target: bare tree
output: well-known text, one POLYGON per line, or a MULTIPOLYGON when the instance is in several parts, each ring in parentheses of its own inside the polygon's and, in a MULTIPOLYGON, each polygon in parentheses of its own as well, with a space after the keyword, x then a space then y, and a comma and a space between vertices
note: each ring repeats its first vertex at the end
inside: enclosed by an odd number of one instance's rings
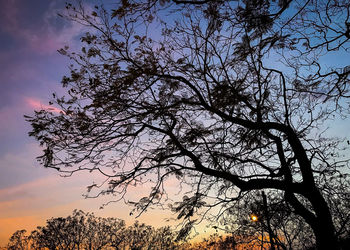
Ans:
POLYGON ((335 1, 320 0, 306 1, 269 1, 265 0, 247 1, 163 1, 124 1, 114 10, 106 10, 97 5, 93 11, 87 11, 81 4, 67 5, 69 13, 65 16, 93 29, 80 38, 83 44, 80 52, 70 52, 67 46, 59 51, 76 62, 71 66, 71 75, 63 78, 62 82, 67 91, 65 98, 54 95, 53 102, 63 110, 59 115, 48 110, 37 111, 33 117, 27 117, 33 128, 31 134, 45 147, 44 153, 39 159, 45 167, 53 168, 67 175, 80 171, 98 172, 107 177, 106 185, 90 185, 88 197, 110 194, 123 199, 130 188, 136 185, 153 184, 147 196, 134 203, 141 214, 149 207, 171 202, 172 208, 185 223, 178 238, 185 237, 197 222, 210 216, 211 207, 220 207, 219 216, 233 207, 239 210, 242 198, 257 190, 274 190, 274 202, 284 201, 290 208, 292 213, 303 219, 313 229, 318 249, 339 248, 337 231, 348 226, 334 221, 332 193, 348 194, 348 161, 341 152, 349 147, 345 140, 327 136, 327 123, 336 117, 346 117, 350 71, 336 68, 324 59, 328 52, 346 54, 349 48, 349 20, 350 4, 347 0, 335 1), (172 202, 167 195, 166 181, 176 178, 185 195, 181 201, 172 202))

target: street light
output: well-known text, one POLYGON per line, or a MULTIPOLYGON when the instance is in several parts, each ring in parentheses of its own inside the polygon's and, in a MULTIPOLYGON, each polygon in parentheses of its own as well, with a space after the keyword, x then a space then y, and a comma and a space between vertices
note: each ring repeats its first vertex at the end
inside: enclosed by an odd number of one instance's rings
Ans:
POLYGON ((250 214, 252 215, 250 216, 252 221, 254 222, 258 221, 258 216, 254 214, 250 214))
POLYGON ((253 213, 251 215, 250 213, 250 218, 252 222, 257 223, 258 223, 259 220, 259 224, 262 232, 261 233, 261 249, 263 249, 264 241, 264 229, 262 225, 263 225, 261 220, 260 222, 259 219, 258 215, 257 215, 253 213))

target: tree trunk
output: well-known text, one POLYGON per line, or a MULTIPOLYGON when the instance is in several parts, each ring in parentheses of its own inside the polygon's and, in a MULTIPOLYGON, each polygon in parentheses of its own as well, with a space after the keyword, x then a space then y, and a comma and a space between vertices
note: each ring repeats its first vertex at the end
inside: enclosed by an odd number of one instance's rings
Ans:
POLYGON ((330 250, 328 249, 336 250, 340 249, 339 243, 335 234, 333 225, 330 225, 326 223, 322 223, 319 228, 313 228, 316 238, 316 246, 318 250, 330 250))
POLYGON ((329 207, 322 195, 317 189, 316 191, 312 193, 309 199, 310 200, 316 214, 316 218, 315 222, 312 226, 316 239, 316 245, 317 249, 331 249, 335 250, 340 249, 340 246, 336 234, 335 229, 329 207))
POLYGON ((336 250, 340 249, 340 245, 336 236, 335 229, 329 207, 323 196, 317 188, 309 188, 313 190, 304 194, 304 197, 309 200, 313 208, 313 213, 308 209, 296 198, 294 194, 285 192, 286 201, 295 209, 295 213, 301 216, 311 227, 316 238, 316 245, 317 249, 324 250, 330 250, 328 249, 336 250))

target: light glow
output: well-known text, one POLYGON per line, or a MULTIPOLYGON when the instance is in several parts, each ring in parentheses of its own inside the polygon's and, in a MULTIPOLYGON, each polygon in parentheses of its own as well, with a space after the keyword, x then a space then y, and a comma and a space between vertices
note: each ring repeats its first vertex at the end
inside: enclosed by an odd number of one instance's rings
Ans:
POLYGON ((257 215, 253 214, 251 216, 251 220, 255 222, 259 220, 258 219, 257 215))

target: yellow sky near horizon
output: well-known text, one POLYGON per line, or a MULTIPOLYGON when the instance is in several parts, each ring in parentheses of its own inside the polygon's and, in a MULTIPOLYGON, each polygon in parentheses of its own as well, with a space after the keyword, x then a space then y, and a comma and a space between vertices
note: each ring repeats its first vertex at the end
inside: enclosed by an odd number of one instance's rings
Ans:
MULTIPOLYGON (((93 212, 96 216, 107 217, 114 217, 124 219, 129 224, 133 223, 136 218, 129 215, 132 208, 120 202, 116 203, 112 203, 103 209, 98 208, 112 197, 107 197, 95 199, 86 199, 81 195, 85 191, 84 182, 90 183, 90 180, 86 179, 86 175, 83 174, 79 176, 66 178, 53 175, 17 186, 4 189, 0 189, 0 246, 4 246, 7 242, 9 238, 16 230, 25 229, 29 233, 37 227, 45 225, 45 220, 54 217, 65 217, 71 214, 74 209, 80 209, 86 212, 93 212)), ((170 211, 149 210, 137 219, 156 228, 168 224, 165 220, 171 216, 170 211)))

